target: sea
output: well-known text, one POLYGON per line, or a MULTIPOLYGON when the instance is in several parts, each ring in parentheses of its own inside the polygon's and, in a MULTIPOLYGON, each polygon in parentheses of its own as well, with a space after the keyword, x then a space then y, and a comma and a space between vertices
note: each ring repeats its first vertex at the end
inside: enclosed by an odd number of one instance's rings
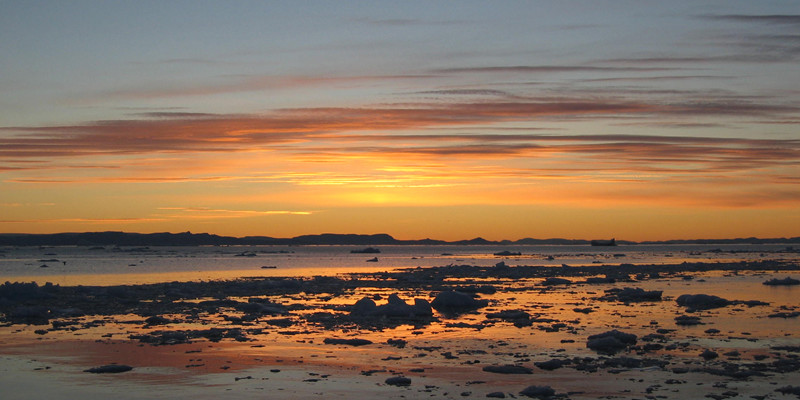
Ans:
POLYGON ((320 276, 387 271, 409 268, 458 265, 493 266, 501 262, 509 266, 579 266, 633 264, 676 264, 684 262, 728 262, 764 260, 800 260, 800 249, 784 244, 740 244, 730 245, 688 244, 658 245, 621 245, 610 247, 594 247, 587 245, 404 245, 372 246, 380 252, 363 253, 367 246, 322 245, 306 246, 201 246, 97 247, 75 246, 41 247, 0 247, 0 282, 35 282, 39 284, 80 285, 121 285, 184 281, 225 280, 250 277, 283 276, 287 277, 320 276))

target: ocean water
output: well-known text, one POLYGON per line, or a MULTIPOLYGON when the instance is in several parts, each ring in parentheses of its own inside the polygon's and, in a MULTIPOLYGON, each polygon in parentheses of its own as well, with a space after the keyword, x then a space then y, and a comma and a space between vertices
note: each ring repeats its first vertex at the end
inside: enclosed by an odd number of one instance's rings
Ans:
POLYGON ((296 276, 333 275, 345 273, 384 271, 405 268, 457 265, 492 266, 502 261, 510 266, 525 265, 560 266, 564 264, 576 266, 629 263, 636 264, 668 264, 685 262, 726 262, 769 259, 799 260, 800 251, 786 245, 623 245, 612 247, 572 246, 480 245, 464 246, 441 245, 437 246, 373 246, 381 251, 376 254, 350 253, 367 246, 252 246, 148 247, 0 247, 0 281, 50 283, 65 285, 107 285, 226 279, 263 276, 296 276), (497 255, 507 251, 510 255, 497 255))

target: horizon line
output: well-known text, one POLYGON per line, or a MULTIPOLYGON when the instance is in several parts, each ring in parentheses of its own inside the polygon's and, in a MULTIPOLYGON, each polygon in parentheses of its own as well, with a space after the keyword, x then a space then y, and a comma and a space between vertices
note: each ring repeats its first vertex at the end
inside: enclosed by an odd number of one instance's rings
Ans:
POLYGON ((164 234, 177 235, 184 234, 214 236, 222 238, 244 239, 251 238, 261 238, 279 240, 290 240, 307 237, 331 235, 336 236, 360 236, 364 237, 387 236, 393 240, 400 242, 409 242, 432 241, 447 243, 467 242, 480 240, 488 242, 499 243, 508 242, 512 243, 526 240, 549 241, 575 241, 590 242, 594 240, 613 240, 617 243, 633 243, 638 244, 651 243, 688 242, 739 241, 756 240, 760 241, 783 240, 800 240, 800 236, 782 237, 759 237, 755 236, 743 237, 713 238, 679 238, 656 240, 632 240, 612 238, 597 238, 593 239, 554 237, 547 238, 525 237, 517 239, 501 239, 495 240, 483 238, 482 236, 466 239, 446 240, 427 237, 418 239, 399 239, 388 233, 338 233, 328 232, 305 234, 289 237, 277 237, 265 235, 254 235, 238 236, 224 235, 208 232, 194 233, 190 231, 176 232, 163 231, 159 232, 138 232, 108 230, 104 231, 78 231, 43 233, 1 232, 0 236, 50 236, 76 234, 92 234, 113 233, 139 235, 151 235, 164 234))

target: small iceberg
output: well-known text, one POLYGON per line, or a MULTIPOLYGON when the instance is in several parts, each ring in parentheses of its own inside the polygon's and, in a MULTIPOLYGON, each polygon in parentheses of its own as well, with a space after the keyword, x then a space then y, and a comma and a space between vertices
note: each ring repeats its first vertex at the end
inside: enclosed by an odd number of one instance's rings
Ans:
POLYGON ((371 254, 382 253, 379 249, 371 247, 368 247, 364 249, 359 249, 351 250, 350 253, 355 254, 371 254))

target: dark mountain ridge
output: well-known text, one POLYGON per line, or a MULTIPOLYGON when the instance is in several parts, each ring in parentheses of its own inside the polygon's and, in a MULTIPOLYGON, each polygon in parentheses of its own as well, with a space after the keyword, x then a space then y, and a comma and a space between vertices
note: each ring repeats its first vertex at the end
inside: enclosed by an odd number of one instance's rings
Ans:
MULTIPOLYGON (((436 245, 589 245, 591 240, 553 238, 549 239, 539 239, 527 238, 516 240, 489 241, 480 237, 468 240, 448 241, 431 239, 411 240, 399 240, 387 234, 338 234, 328 233, 312 235, 304 235, 291 238, 276 238, 265 236, 253 236, 239 237, 223 236, 205 233, 137 233, 110 231, 100 232, 42 234, 0 234, 0 246, 222 246, 247 245, 436 245)), ((618 244, 624 245, 647 244, 800 244, 800 237, 784 238, 759 238, 752 237, 731 239, 702 239, 655 241, 638 242, 617 240, 618 244)))

